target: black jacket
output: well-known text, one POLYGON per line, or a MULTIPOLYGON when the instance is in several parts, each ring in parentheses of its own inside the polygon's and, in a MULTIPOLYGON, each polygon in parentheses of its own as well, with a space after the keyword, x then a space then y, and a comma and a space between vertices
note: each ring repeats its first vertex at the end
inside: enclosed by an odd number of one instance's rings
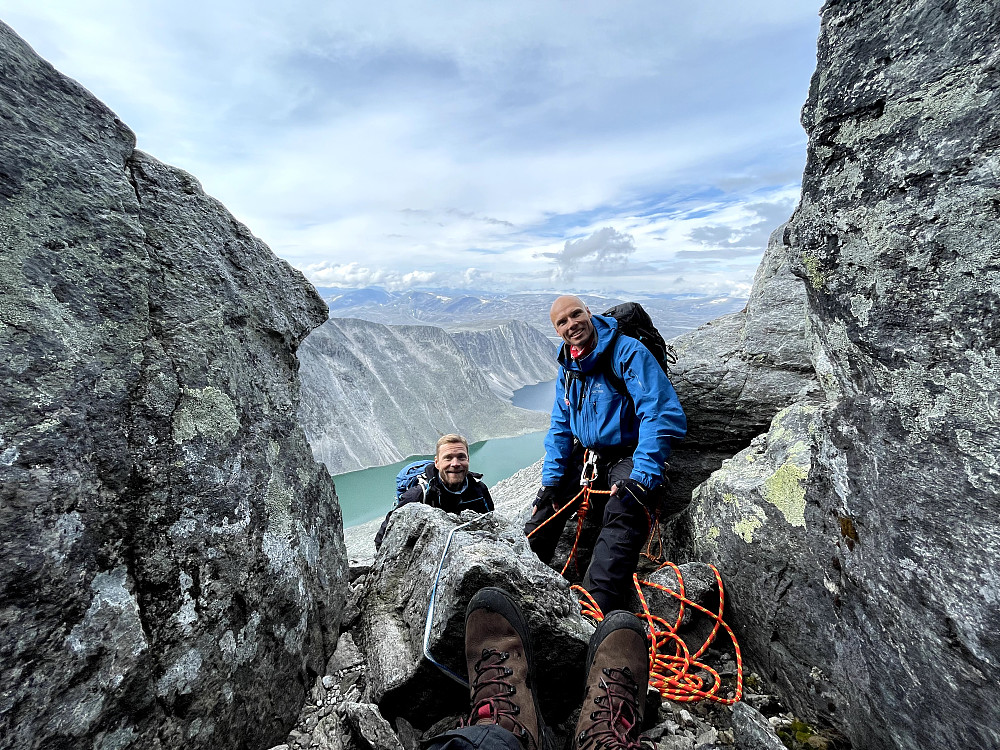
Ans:
POLYGON ((422 502, 433 507, 439 507, 450 513, 459 513, 465 510, 471 510, 481 513, 493 511, 494 505, 487 486, 481 482, 482 474, 469 471, 465 489, 459 493, 454 493, 446 489, 441 482, 436 468, 430 463, 424 473, 427 485, 426 490, 419 484, 405 491, 398 503, 386 516, 375 538, 376 548, 380 547, 391 515, 399 507, 414 502, 422 502))

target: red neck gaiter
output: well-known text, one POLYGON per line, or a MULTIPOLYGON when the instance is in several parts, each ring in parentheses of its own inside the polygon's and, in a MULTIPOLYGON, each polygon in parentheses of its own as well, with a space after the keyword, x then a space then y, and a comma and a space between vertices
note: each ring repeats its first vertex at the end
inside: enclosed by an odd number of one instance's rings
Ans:
POLYGON ((571 357, 575 360, 579 360, 587 356, 595 348, 596 342, 596 336, 593 336, 589 342, 582 347, 572 346, 570 348, 571 357))

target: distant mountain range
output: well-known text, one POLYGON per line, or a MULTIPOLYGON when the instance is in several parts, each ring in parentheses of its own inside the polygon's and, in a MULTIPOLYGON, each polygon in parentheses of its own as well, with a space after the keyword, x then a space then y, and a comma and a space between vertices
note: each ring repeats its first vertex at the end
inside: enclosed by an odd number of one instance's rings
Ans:
MULTIPOLYGON (((358 318, 384 324, 419 324, 439 326, 451 331, 492 328, 513 320, 524 321, 549 337, 553 335, 547 314, 552 302, 558 295, 553 293, 537 293, 501 294, 450 290, 390 292, 380 288, 346 289, 319 286, 318 290, 330 308, 331 317, 358 318)), ((647 310, 664 337, 669 339, 723 315, 740 310, 746 305, 746 298, 687 295, 663 295, 638 299, 647 310)), ((581 295, 593 313, 598 313, 625 300, 624 298, 581 295)))

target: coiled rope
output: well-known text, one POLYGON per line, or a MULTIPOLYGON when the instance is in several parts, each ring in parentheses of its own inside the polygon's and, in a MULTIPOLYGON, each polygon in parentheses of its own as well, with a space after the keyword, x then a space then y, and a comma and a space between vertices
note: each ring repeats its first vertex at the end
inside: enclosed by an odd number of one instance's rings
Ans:
MULTIPOLYGON (((683 577, 678 567, 673 562, 665 562, 660 568, 671 567, 677 579, 677 590, 649 581, 639 579, 637 574, 632 575, 642 611, 634 613, 646 622, 649 654, 649 685, 658 691, 662 697, 675 702, 694 702, 705 699, 729 706, 741 700, 743 692, 743 663, 741 649, 733 631, 723 618, 725 599, 721 575, 715 565, 709 565, 715 576, 719 591, 718 611, 713 612, 686 597, 683 577), (736 683, 733 697, 728 698, 719 694, 723 684, 717 670, 700 660, 714 641, 720 629, 726 632, 734 648, 736 665, 736 683), (686 607, 691 607, 712 619, 715 624, 703 644, 693 654, 677 631, 683 621, 686 607), (643 587, 658 590, 671 596, 679 602, 677 617, 673 623, 651 612, 643 587), (706 690, 706 680, 698 674, 699 670, 708 673, 712 682, 706 690)), ((570 588, 580 596, 581 614, 599 622, 605 617, 595 599, 582 586, 574 585, 570 588)))
POLYGON ((731 705, 741 700, 743 691, 743 667, 742 652, 733 630, 723 618, 725 598, 721 575, 715 565, 709 565, 716 579, 719 592, 718 610, 713 612, 685 596, 683 578, 679 569, 673 562, 667 562, 661 568, 669 566, 677 577, 678 591, 663 585, 639 579, 634 573, 633 579, 643 610, 639 616, 647 621, 650 635, 650 685, 657 689, 664 698, 678 702, 691 702, 706 699, 725 705, 731 705), (726 698, 719 694, 723 682, 717 671, 700 660, 714 641, 721 628, 726 632, 734 648, 736 665, 736 683, 733 698, 726 698), (712 630, 702 645, 691 655, 685 641, 676 632, 682 622, 685 606, 692 607, 715 621, 712 630), (643 586, 659 590, 677 599, 680 604, 676 621, 672 625, 661 617, 652 614, 642 590, 643 586), (713 679, 711 687, 706 691, 703 679, 695 673, 700 670, 707 672, 713 679), (666 652, 672 643, 673 653, 666 652))

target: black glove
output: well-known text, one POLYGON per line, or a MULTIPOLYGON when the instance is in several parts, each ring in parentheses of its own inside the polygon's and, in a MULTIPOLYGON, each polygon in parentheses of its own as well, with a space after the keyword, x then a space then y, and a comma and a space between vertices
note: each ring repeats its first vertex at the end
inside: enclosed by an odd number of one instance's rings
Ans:
POLYGON ((630 478, 617 485, 617 494, 623 498, 629 497, 643 506, 652 510, 652 505, 654 501, 653 494, 642 483, 630 478))
POLYGON ((551 505, 554 511, 558 509, 556 502, 558 498, 557 487, 541 486, 532 505, 536 508, 544 508, 551 505))

